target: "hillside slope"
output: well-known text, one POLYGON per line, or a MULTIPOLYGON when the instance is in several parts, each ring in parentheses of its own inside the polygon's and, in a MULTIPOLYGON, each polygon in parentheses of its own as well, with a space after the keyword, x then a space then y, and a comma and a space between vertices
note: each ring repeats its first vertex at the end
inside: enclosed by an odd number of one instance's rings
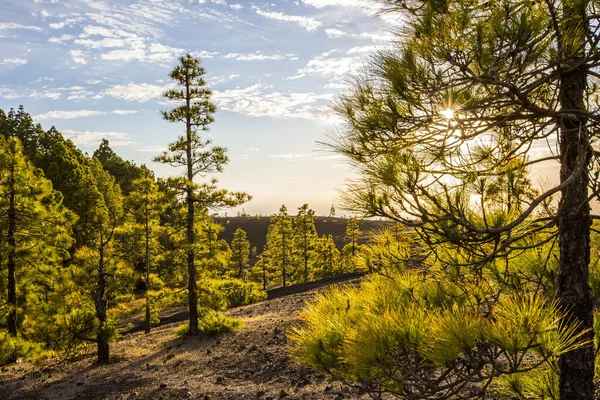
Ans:
MULTIPOLYGON (((315 292, 331 284, 331 279, 319 283, 286 288, 288 292, 271 294, 272 298, 261 303, 229 310, 228 314, 243 319, 245 327, 238 332, 217 338, 176 338, 173 333, 179 322, 155 328, 151 334, 136 333, 124 335, 113 345, 112 353, 115 360, 111 365, 97 366, 93 364, 93 354, 89 354, 78 361, 53 367, 37 368, 26 362, 3 368, 0 378, 0 392, 9 400, 42 399, 50 400, 87 399, 275 399, 359 399, 364 397, 322 375, 292 362, 287 355, 287 342, 285 331, 298 322, 299 314, 306 300, 311 298, 315 292)), ((355 274, 337 279, 344 280, 346 284, 356 284, 359 279, 355 274)))

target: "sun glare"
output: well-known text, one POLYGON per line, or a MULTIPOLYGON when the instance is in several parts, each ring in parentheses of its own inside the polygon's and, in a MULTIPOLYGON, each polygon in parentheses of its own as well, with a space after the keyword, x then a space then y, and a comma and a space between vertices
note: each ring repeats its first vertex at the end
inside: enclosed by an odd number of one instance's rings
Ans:
POLYGON ((445 118, 449 120, 454 118, 455 114, 453 109, 445 109, 441 111, 441 113, 443 116, 445 118))

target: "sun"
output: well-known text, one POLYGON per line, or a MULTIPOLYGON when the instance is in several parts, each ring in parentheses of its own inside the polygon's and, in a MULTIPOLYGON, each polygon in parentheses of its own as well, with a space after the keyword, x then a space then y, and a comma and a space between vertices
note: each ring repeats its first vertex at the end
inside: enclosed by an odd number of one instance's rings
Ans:
POLYGON ((444 118, 450 120, 454 118, 455 114, 453 109, 447 108, 449 109, 445 109, 440 112, 444 118))

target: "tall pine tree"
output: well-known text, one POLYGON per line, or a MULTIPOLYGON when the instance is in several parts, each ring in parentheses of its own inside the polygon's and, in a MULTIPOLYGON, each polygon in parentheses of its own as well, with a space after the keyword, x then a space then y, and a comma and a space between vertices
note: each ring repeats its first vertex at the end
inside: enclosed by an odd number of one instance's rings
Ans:
POLYGON ((211 91, 205 87, 205 70, 200 64, 199 60, 188 54, 179 59, 179 65, 172 70, 170 77, 179 86, 166 92, 164 97, 180 105, 163 113, 164 120, 175 123, 184 123, 186 133, 169 145, 168 151, 159 156, 154 160, 175 167, 184 167, 186 172, 183 186, 187 211, 186 222, 188 284, 189 335, 198 335, 198 318, 197 267, 195 263, 195 249, 196 241, 195 216, 197 206, 203 214, 210 207, 216 205, 232 205, 239 204, 249 199, 248 195, 241 193, 230 194, 225 191, 216 189, 214 179, 211 183, 198 186, 193 179, 222 171, 228 159, 225 154, 225 148, 216 146, 211 147, 211 140, 202 140, 199 131, 207 131, 210 124, 214 121, 215 105, 210 101, 211 91))

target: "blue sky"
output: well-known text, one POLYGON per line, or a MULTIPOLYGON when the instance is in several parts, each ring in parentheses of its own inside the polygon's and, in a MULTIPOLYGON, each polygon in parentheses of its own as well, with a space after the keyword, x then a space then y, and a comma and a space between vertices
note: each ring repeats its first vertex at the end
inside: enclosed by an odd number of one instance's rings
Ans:
POLYGON ((169 107, 160 95, 170 86, 168 75, 180 54, 189 52, 200 58, 208 73, 208 83, 219 111, 209 133, 215 144, 227 146, 231 161, 219 178, 221 187, 249 192, 255 198, 244 206, 246 212, 271 214, 283 203, 293 210, 307 201, 319 214, 327 214, 351 172, 342 158, 320 151, 315 143, 339 124, 328 105, 347 85, 348 75, 368 60, 369 53, 388 44, 391 39, 389 28, 397 21, 375 15, 377 6, 367 0, 298 0, 294 1, 180 0, 95 1, 91 0, 0 0, 0 109, 22 106, 46 129, 55 126, 85 151, 92 152, 104 136, 116 152, 126 159, 147 164, 161 176, 177 174, 172 168, 150 161, 182 132, 182 126, 162 121, 159 112, 169 107))

